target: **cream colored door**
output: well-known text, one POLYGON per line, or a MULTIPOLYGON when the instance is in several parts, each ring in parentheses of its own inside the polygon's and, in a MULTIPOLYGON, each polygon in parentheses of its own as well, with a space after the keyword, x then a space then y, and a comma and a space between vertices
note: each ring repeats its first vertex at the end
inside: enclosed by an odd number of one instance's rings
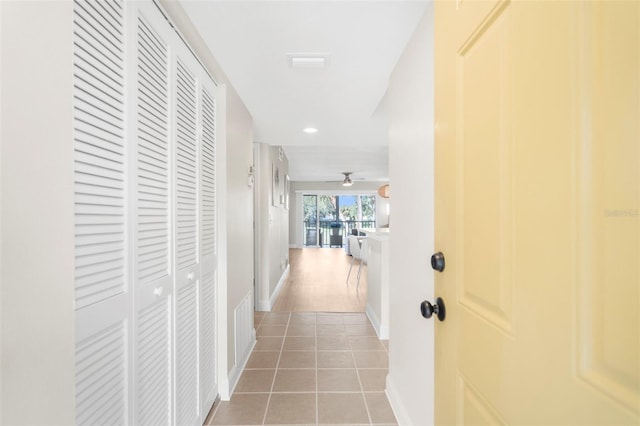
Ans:
POLYGON ((460 0, 435 2, 436 100, 436 249, 445 253, 446 269, 436 273, 435 297, 443 297, 448 312, 445 321, 436 323, 436 423, 444 425, 462 424, 611 425, 640 423, 640 209, 640 1, 573 2, 460 0))

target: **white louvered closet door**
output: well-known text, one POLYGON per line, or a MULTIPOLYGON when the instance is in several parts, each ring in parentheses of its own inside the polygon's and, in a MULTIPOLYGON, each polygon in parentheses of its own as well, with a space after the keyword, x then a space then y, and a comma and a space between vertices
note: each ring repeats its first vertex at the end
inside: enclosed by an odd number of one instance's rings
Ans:
POLYGON ((126 202, 128 180, 127 173, 125 113, 126 109, 124 12, 122 1, 79 1, 74 4, 74 85, 73 89, 74 103, 75 248, 76 372, 76 424, 124 424, 128 422, 128 392, 130 378, 127 362, 131 339, 129 330, 131 289, 127 271, 128 244, 130 240, 126 202))
POLYGON ((171 79, 171 53, 169 43, 173 31, 151 3, 141 3, 136 12, 135 24, 136 42, 136 109, 135 126, 136 130, 135 175, 135 315, 135 425, 164 425, 173 423, 172 388, 173 307, 172 228, 172 198, 171 79))
POLYGON ((216 215, 216 125, 216 89, 210 80, 204 80, 201 92, 201 118, 202 122, 200 137, 200 210, 201 223, 200 267, 201 272, 200 295, 200 312, 201 316, 200 339, 200 354, 201 358, 200 367, 202 413, 206 413, 212 405, 217 395, 216 352, 216 312, 217 296, 216 289, 217 263, 216 228, 217 224, 216 215))
POLYGON ((175 403, 176 407, 176 424, 181 425, 201 423, 199 373, 200 294, 199 247, 200 230, 199 225, 199 147, 199 126, 198 77, 199 65, 186 48, 177 50, 175 74, 175 194, 175 253, 176 265, 175 288, 175 325, 176 335, 174 364, 176 385, 175 403))
POLYGON ((216 168, 215 145, 216 86, 152 1, 74 0, 74 120, 76 235, 76 420, 78 425, 115 424, 150 425, 201 425, 217 394, 216 359, 216 168))

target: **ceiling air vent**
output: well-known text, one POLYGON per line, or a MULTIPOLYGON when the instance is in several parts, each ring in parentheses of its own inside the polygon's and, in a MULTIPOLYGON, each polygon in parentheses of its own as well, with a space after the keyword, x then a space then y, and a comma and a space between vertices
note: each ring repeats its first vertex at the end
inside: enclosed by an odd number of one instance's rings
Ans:
POLYGON ((293 68, 323 68, 328 65, 329 53, 290 53, 287 54, 289 66, 293 68))

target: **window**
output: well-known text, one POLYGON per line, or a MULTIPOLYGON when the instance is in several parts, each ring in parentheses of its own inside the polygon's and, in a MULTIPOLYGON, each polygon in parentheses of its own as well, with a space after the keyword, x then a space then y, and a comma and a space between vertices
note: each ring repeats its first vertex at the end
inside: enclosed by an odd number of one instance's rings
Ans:
POLYGON ((335 228, 340 229, 339 233, 344 236, 343 240, 356 228, 376 228, 376 195, 322 195, 308 194, 303 196, 303 243, 305 247, 314 246, 329 246, 330 235, 335 235, 335 228))

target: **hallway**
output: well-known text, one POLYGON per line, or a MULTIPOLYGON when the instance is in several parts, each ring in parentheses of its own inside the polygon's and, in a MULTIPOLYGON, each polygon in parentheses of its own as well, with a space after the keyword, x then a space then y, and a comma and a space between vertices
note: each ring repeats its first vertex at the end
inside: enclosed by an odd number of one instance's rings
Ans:
POLYGON ((321 313, 255 312, 257 343, 230 401, 216 403, 205 425, 319 424, 341 424, 392 425, 396 422, 384 392, 388 365, 388 341, 379 341, 373 328, 364 313, 321 313))
POLYGON ((347 285, 346 280, 351 262, 351 257, 341 248, 306 248, 302 249, 289 249, 290 273, 271 311, 278 312, 364 312, 367 300, 367 268, 363 265, 359 288, 356 279, 358 263, 355 263, 347 285))
POLYGON ((238 382, 230 402, 217 402, 207 421, 208 425, 317 424, 397 424, 384 392, 388 367, 388 341, 380 341, 364 312, 367 299, 366 267, 363 267, 360 286, 356 288, 357 262, 353 268, 348 285, 346 279, 352 259, 343 249, 307 248, 303 249, 290 249, 290 273, 271 312, 254 312, 257 343, 238 382))

